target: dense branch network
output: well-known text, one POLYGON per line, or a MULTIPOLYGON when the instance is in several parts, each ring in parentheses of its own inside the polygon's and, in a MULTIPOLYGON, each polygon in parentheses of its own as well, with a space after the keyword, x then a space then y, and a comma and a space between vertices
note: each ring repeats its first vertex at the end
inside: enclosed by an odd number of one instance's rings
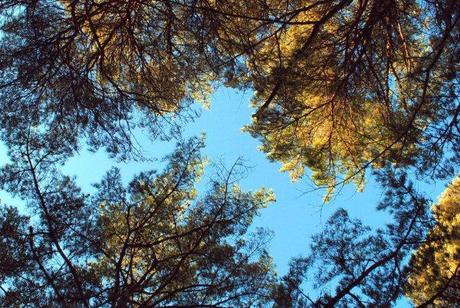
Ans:
POLYGON ((265 250, 270 233, 261 229, 251 235, 247 230, 254 216, 273 199, 272 192, 262 189, 252 193, 243 192, 236 184, 235 179, 239 165, 235 165, 227 174, 222 174, 211 183, 209 192, 199 200, 194 186, 202 172, 203 162, 200 156, 201 140, 191 140, 182 144, 169 158, 169 163, 164 172, 145 172, 136 177, 127 188, 122 185, 118 170, 112 169, 97 187, 98 193, 92 197, 82 194, 72 179, 59 175, 42 155, 31 146, 31 140, 26 140, 22 170, 4 167, 1 179, 4 184, 18 180, 9 190, 26 198, 37 215, 29 217, 20 214, 11 207, 1 207, 2 253, 13 254, 17 257, 13 263, 1 264, 0 281, 3 292, 0 299, 3 306, 34 305, 42 307, 57 304, 63 306, 105 307, 190 305, 225 306, 250 306, 254 303, 268 301, 274 277, 271 260, 265 250))
POLYGON ((0 0, 0 132, 12 162, 1 168, 0 181, 5 190, 27 201, 27 213, 20 213, 15 206, 0 206, 0 298, 2 305, 71 306, 170 306, 239 307, 271 305, 277 307, 389 306, 406 293, 418 306, 449 305, 459 301, 459 256, 458 179, 453 181, 432 211, 430 202, 407 181, 407 170, 415 168, 417 176, 443 180, 457 175, 460 158, 459 94, 460 38, 460 2, 456 0, 154 0, 0 0), (194 102, 207 105, 214 86, 253 89, 254 117, 245 130, 260 140, 269 159, 280 161, 295 181, 310 169, 314 184, 327 188, 326 201, 336 186, 353 181, 362 189, 368 168, 375 169, 386 196, 379 209, 390 212, 394 220, 384 228, 372 230, 339 209, 329 220, 324 230, 314 237, 309 256, 293 259, 288 275, 277 278, 265 248, 268 234, 261 230, 251 237, 247 231, 255 214, 274 198, 267 190, 245 193, 234 183, 234 168, 215 179, 202 197, 194 187, 203 170, 202 141, 181 142, 163 172, 145 172, 135 178, 128 187, 122 185, 118 171, 110 170, 92 197, 82 192, 73 179, 60 174, 57 168, 86 142, 93 151, 103 146, 116 158, 144 158, 136 148, 134 134, 145 129, 154 137, 180 139, 181 126, 195 115, 194 102))
POLYGON ((253 88, 256 111, 253 122, 247 129, 262 141, 269 158, 282 162, 294 179, 303 175, 305 167, 312 170, 314 183, 331 188, 342 182, 363 183, 365 169, 371 166, 378 167, 390 162, 403 166, 416 166, 426 174, 444 177, 454 175, 458 159, 459 115, 458 86, 460 7, 456 0, 418 1, 401 0, 251 1, 110 1, 2 1, 2 30, 1 87, 4 137, 31 124, 44 129, 43 134, 75 148, 80 137, 86 137, 93 147, 103 146, 116 155, 125 155, 133 151, 131 135, 136 126, 147 126, 156 134, 169 135, 164 124, 178 128, 177 116, 186 115, 191 101, 207 102, 213 85, 223 81, 228 86, 253 88))

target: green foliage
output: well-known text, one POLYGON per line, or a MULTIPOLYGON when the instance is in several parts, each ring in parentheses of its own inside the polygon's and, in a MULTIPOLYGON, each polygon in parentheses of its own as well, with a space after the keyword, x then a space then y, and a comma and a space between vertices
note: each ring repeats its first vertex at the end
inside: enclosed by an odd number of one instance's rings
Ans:
POLYGON ((23 270, 28 266, 28 257, 25 251, 20 249, 20 247, 25 246, 25 237, 23 236, 27 229, 28 220, 27 217, 20 215, 15 208, 2 205, 0 208, 0 234, 2 235, 2 239, 0 243, 0 281, 4 281, 9 277, 20 275, 23 270))
POLYGON ((131 134, 136 127, 146 127, 155 136, 159 135, 166 138, 169 134, 168 127, 176 131, 181 118, 185 119, 194 114, 179 113, 194 101, 200 101, 207 104, 214 74, 208 62, 213 60, 198 32, 207 30, 199 25, 199 16, 185 6, 165 2, 117 1, 1 1, 0 72, 0 95, 2 130, 8 137, 16 131, 36 127, 40 128, 44 138, 55 139, 75 150, 79 144, 79 138, 85 137, 93 150, 104 146, 111 154, 123 157, 132 155, 135 151, 131 134))
POLYGON ((115 1, 111 0, 71 1, 66 0, 20 1, 0 1, 2 20, 0 43, 0 91, 4 140, 16 131, 36 127, 42 128, 43 138, 58 139, 73 151, 79 144, 79 138, 85 137, 92 148, 105 147, 113 154, 124 157, 133 153, 131 133, 138 126, 147 126, 155 135, 170 136, 167 127, 179 129, 179 117, 184 118, 192 101, 208 102, 212 83, 222 82, 231 87, 249 87, 255 90, 253 103, 257 110, 253 122, 245 129, 262 141, 262 150, 272 159, 283 163, 282 170, 290 172, 294 180, 304 176, 304 168, 310 168, 314 182, 331 190, 338 184, 353 181, 362 189, 366 168, 378 168, 389 162, 399 166, 417 166, 421 172, 430 172, 440 177, 453 176, 458 162, 459 66, 459 3, 454 0, 425 1, 405 0, 368 1, 332 0, 317 2, 308 0, 286 1, 189 1, 115 1))
POLYGON ((419 305, 458 303, 458 179, 453 182, 433 210, 435 223, 430 215, 429 202, 407 179, 406 170, 416 170, 416 175, 444 180, 457 174, 460 157, 459 99, 460 33, 460 2, 456 0, 252 0, 187 0, 169 1, 111 0, 0 0, 0 136, 7 146, 10 162, 0 169, 1 188, 26 201, 27 215, 21 215, 15 207, 0 206, 0 298, 2 306, 230 306, 241 307, 271 305, 278 307, 390 306, 405 292, 419 305), (243 192, 235 178, 239 165, 215 177, 204 195, 195 189, 207 161, 200 156, 203 140, 180 142, 164 170, 140 173, 127 187, 122 185, 119 172, 113 168, 98 186, 96 196, 85 195, 72 178, 60 174, 59 167, 86 142, 92 151, 102 147, 118 159, 143 158, 133 139, 134 132, 147 130, 151 137, 180 139, 181 126, 195 116, 194 101, 207 106, 213 87, 221 83, 229 87, 254 89, 253 105, 256 110, 252 122, 243 129, 262 142, 261 149, 272 160, 279 161, 295 182, 310 171, 313 183, 328 190, 324 199, 329 201, 338 185, 353 182, 362 190, 368 169, 372 167, 386 194, 378 208, 391 214, 393 219, 384 229, 372 230, 340 209, 329 219, 323 231, 314 236, 309 256, 293 259, 288 274, 277 280, 265 246, 270 234, 263 230, 247 233, 255 215, 275 198, 270 191, 243 192), (304 288, 311 280, 316 282, 309 291, 304 288))
POLYGON ((403 296, 408 283, 408 274, 412 270, 408 260, 414 249, 418 247, 420 242, 427 239, 427 234, 433 225, 429 209, 430 201, 417 192, 408 180, 405 173, 387 169, 378 176, 385 189, 386 195, 379 208, 390 213, 393 219, 385 227, 373 230, 358 219, 352 219, 345 209, 338 209, 326 222, 322 231, 312 237, 309 255, 297 258, 291 262, 290 270, 277 284, 273 292, 275 307, 390 307, 403 296))
POLYGON ((379 210, 384 210, 391 214, 393 219, 385 228, 372 230, 357 219, 352 219, 344 209, 337 210, 325 224, 324 230, 313 236, 309 255, 293 259, 288 273, 278 281, 273 290, 273 299, 276 307, 370 307, 388 307, 394 305, 398 299, 405 295, 409 296, 417 307, 437 306, 448 307, 455 307, 459 300, 458 225, 458 178, 447 188, 434 208, 434 218, 430 210, 430 201, 416 191, 413 184, 407 180, 407 176, 404 172, 388 169, 379 171, 378 178, 385 189, 385 197, 379 206, 379 210))
POLYGON ((247 232, 254 216, 274 198, 272 192, 262 189, 255 192, 243 192, 235 182, 238 165, 216 179, 201 199, 194 187, 203 170, 203 161, 199 152, 204 143, 196 138, 179 145, 176 151, 167 158, 169 162, 163 172, 150 171, 140 174, 126 187, 122 186, 119 171, 112 169, 97 187, 98 193, 91 198, 82 194, 71 179, 61 176, 54 170, 45 168, 49 162, 46 156, 34 156, 33 146, 26 142, 26 148, 32 150, 16 168, 4 167, 1 179, 9 183, 17 176, 16 186, 6 186, 11 192, 20 194, 38 214, 29 220, 8 207, 2 207, 0 226, 2 232, 0 285, 3 291, 0 298, 2 305, 114 306, 227 305, 240 307, 267 302, 274 276, 271 260, 264 248, 271 234, 261 229, 252 234, 247 232), (10 261, 5 254, 17 257, 10 261))

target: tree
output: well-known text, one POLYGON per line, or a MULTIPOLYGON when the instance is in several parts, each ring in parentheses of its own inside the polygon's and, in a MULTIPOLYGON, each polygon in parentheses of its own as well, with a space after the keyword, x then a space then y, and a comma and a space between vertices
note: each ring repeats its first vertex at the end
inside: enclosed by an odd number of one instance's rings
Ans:
POLYGON ((101 306, 188 306, 192 305, 217 306, 246 306, 267 301, 271 284, 274 278, 271 260, 264 249, 270 234, 261 229, 251 236, 247 230, 258 210, 273 200, 273 193, 264 189, 251 193, 243 192, 236 183, 238 164, 209 185, 210 189, 203 198, 198 199, 194 185, 202 172, 204 162, 199 153, 202 142, 195 139, 181 144, 174 153, 167 158, 168 164, 163 172, 146 172, 139 175, 126 187, 122 186, 119 171, 112 169, 98 186, 98 193, 91 198, 80 191, 72 179, 57 174, 47 156, 35 151, 31 136, 24 148, 23 159, 14 167, 10 165, 4 168, 1 179, 11 192, 25 198, 36 214, 29 218, 8 207, 1 207, 0 229, 6 240, 1 242, 2 247, 0 272, 1 300, 3 306, 20 305, 54 306, 58 305, 101 306), (18 257, 10 262, 5 253, 18 257))
MULTIPOLYGON (((373 230, 356 219, 352 219, 344 209, 339 209, 329 219, 325 225, 325 229, 313 237, 309 255, 295 259, 291 262, 290 270, 277 284, 272 293, 276 307, 344 307, 348 306, 363 307, 389 307, 405 294, 414 299, 417 306, 423 307, 433 303, 443 303, 443 306, 454 305, 458 300, 458 258, 455 251, 458 237, 453 234, 441 234, 439 222, 432 218, 428 199, 416 191, 414 187, 407 179, 407 175, 401 172, 381 172, 380 182, 386 187, 386 195, 379 208, 393 215, 392 221, 384 228, 373 230), (447 256, 449 260, 433 259, 433 255, 447 256), (412 253, 417 248, 417 252, 411 257, 412 253)), ((454 220, 446 220, 444 226, 449 230, 458 230, 454 220)), ((450 186, 444 194, 442 200, 451 195, 454 186, 450 186)))
POLYGON ((163 119, 177 127, 177 116, 193 102, 206 100, 212 83, 222 81, 232 87, 250 87, 255 90, 253 102, 257 110, 248 131, 263 142, 262 149, 270 158, 284 163, 282 170, 290 171, 294 180, 301 177, 306 167, 313 171, 313 181, 332 190, 338 183, 353 181, 362 186, 366 167, 378 168, 389 162, 402 166, 416 166, 421 173, 445 178, 456 174, 459 149, 458 115, 460 110, 458 84, 460 7, 456 0, 417 1, 403 0, 250 1, 231 0, 219 1, 202 0, 160 1, 52 1, 24 1, 6 0, 1 2, 2 16, 1 90, 4 134, 23 129, 30 124, 43 128, 44 138, 60 139, 71 148, 77 147, 79 137, 86 136, 93 148, 103 146, 116 155, 126 155, 132 151, 131 131, 138 125, 146 125, 156 133, 166 129, 156 120, 163 119))
POLYGON ((133 153, 132 131, 137 127, 146 127, 155 135, 167 135, 166 122, 176 129, 180 112, 192 101, 206 102, 213 74, 208 64, 212 57, 207 52, 206 47, 190 28, 200 24, 198 19, 185 7, 167 2, 121 1, 12 1, 0 1, 1 19, 0 85, 2 132, 8 136, 15 130, 24 130, 30 125, 40 127, 44 138, 57 139, 73 149, 77 148, 80 137, 86 137, 92 149, 104 147, 115 155, 125 156, 133 153))
POLYGON ((417 305, 426 302, 445 307, 453 306, 460 301, 460 246, 459 242, 460 234, 460 212, 459 208, 460 200, 460 178, 456 177, 453 181, 442 194, 438 202, 434 207, 433 211, 437 223, 428 236, 428 241, 419 247, 411 259, 411 272, 409 276, 409 283, 407 289, 407 294, 413 301, 417 305))
POLYGON ((2 206, 0 213, 1 244, 0 284, 5 305, 25 304, 42 306, 63 305, 215 305, 249 306, 272 300, 279 306, 392 305, 405 291, 420 305, 447 303, 457 296, 456 237, 455 212, 447 214, 435 210, 436 224, 430 215, 429 202, 408 183, 405 171, 413 168, 418 176, 445 179, 458 173, 460 134, 459 124, 460 4, 457 0, 255 0, 205 0, 151 1, 129 0, 0 0, 0 132, 12 162, 1 169, 0 182, 5 189, 27 201, 28 213, 20 213, 14 207, 2 206), (80 190, 73 179, 60 174, 57 167, 78 150, 84 138, 93 151, 104 146, 112 155, 122 159, 137 155, 132 133, 147 128, 154 137, 179 137, 181 122, 193 115, 192 101, 206 102, 213 86, 220 82, 232 87, 248 87, 254 90, 255 117, 246 130, 262 141, 262 149, 296 180, 309 168, 315 184, 328 188, 327 200, 337 185, 353 181, 362 188, 368 167, 375 168, 388 195, 379 207, 392 213, 394 221, 375 233, 340 209, 329 221, 326 229, 315 237, 310 256, 293 260, 290 272, 273 286, 275 279, 264 246, 266 235, 262 232, 251 239, 242 239, 258 209, 273 199, 267 191, 244 193, 234 184, 233 169, 214 182, 204 198, 198 199, 193 187, 203 169, 199 142, 181 143, 164 172, 144 172, 125 188, 115 169, 98 185, 99 193, 91 198, 80 190), (319 296, 303 290, 312 274, 318 282, 319 296), (438 260, 448 260, 446 266, 435 265, 438 260), (425 283, 437 288, 428 292, 425 283), (407 263, 413 249, 416 255, 407 263))
POLYGON ((402 167, 417 166, 421 173, 444 177, 453 176, 458 165, 458 150, 459 138, 458 115, 460 110, 458 85, 460 10, 458 1, 367 1, 290 1, 285 19, 278 24, 274 23, 266 27, 272 34, 254 49, 248 61, 255 92, 254 105, 258 108, 253 121, 247 130, 263 142, 262 149, 272 159, 283 163, 282 170, 289 171, 294 180, 304 175, 304 167, 311 170, 314 183, 329 188, 329 192, 338 184, 353 181, 362 186, 367 167, 379 168, 390 162, 402 167))

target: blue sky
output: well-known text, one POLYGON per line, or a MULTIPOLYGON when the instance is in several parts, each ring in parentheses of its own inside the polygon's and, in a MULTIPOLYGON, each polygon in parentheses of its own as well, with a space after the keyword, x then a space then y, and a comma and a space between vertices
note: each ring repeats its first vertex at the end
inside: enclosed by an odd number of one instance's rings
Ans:
MULTIPOLYGON (((272 188, 277 198, 275 203, 263 210, 255 222, 254 227, 265 227, 274 231, 274 237, 271 243, 270 250, 280 274, 286 273, 289 258, 307 252, 310 235, 319 231, 330 215, 339 207, 345 207, 356 217, 364 218, 366 222, 378 225, 381 221, 381 216, 375 215, 374 206, 381 193, 372 188, 371 182, 364 193, 356 193, 353 185, 347 186, 334 201, 325 205, 322 204, 323 191, 307 192, 311 188, 307 180, 292 183, 288 174, 279 172, 280 164, 268 161, 264 153, 258 150, 259 142, 248 134, 241 131, 241 127, 250 122, 253 109, 249 107, 251 93, 244 93, 222 88, 213 95, 211 110, 203 110, 202 116, 186 127, 185 135, 189 137, 206 133, 206 146, 203 152, 212 162, 230 166, 239 158, 243 158, 245 165, 250 167, 240 184, 245 190, 256 190, 261 187, 272 188)), ((66 174, 76 176, 79 184, 87 191, 92 191, 91 185, 99 181, 114 164, 121 169, 123 180, 127 183, 136 174, 144 170, 162 167, 161 161, 147 162, 117 162, 108 158, 103 151, 92 153, 84 151, 67 162, 63 170, 66 174)), ((146 137, 137 137, 148 157, 160 158, 174 150, 174 142, 150 142, 146 137)), ((206 183, 213 174, 211 162, 199 186, 204 189, 206 183)))
MULTIPOLYGON (((382 195, 376 184, 370 178, 363 193, 357 193, 353 185, 346 186, 332 202, 322 205, 323 191, 307 192, 311 188, 308 179, 292 183, 288 174, 279 172, 280 164, 268 161, 264 153, 258 150, 260 143, 247 133, 241 132, 241 127, 249 123, 254 110, 249 106, 251 93, 219 88, 213 96, 210 110, 204 110, 200 118, 186 126, 185 136, 195 136, 206 133, 206 147, 203 152, 211 161, 229 166, 242 157, 247 165, 251 167, 245 177, 240 183, 245 190, 255 190, 261 187, 271 188, 275 192, 277 201, 269 207, 261 212, 261 216, 256 219, 255 226, 264 226, 274 231, 275 236, 271 244, 270 250, 280 274, 286 273, 289 258, 307 252, 310 235, 318 232, 331 214, 339 207, 345 207, 352 216, 360 218, 367 224, 376 226, 384 224, 387 217, 381 213, 376 213, 375 207, 382 195)), ((91 184, 98 182, 114 164, 121 169, 123 178, 126 183, 136 174, 144 170, 162 167, 161 162, 128 162, 118 163, 108 158, 102 150, 96 153, 84 152, 70 159, 63 169, 66 174, 77 176, 78 181, 85 190, 91 190, 91 184)), ((160 158, 174 150, 174 143, 150 142, 147 138, 139 136, 139 140, 148 156, 155 158, 160 158)), ((444 188, 444 184, 430 186, 419 184, 434 200, 444 188)), ((208 177, 213 175, 211 165, 201 182, 206 183, 208 177)))
MULTIPOLYGON (((351 216, 361 218, 366 225, 377 226, 383 225, 388 218, 382 213, 376 213, 375 207, 382 195, 376 184, 370 178, 363 193, 357 193, 353 185, 346 186, 332 202, 323 205, 322 201, 323 191, 307 192, 310 188, 308 180, 302 180, 296 183, 291 182, 288 174, 279 172, 280 164, 268 161, 263 153, 258 150, 259 142, 246 133, 241 132, 241 127, 250 122, 253 109, 249 106, 251 92, 244 93, 220 87, 213 96, 210 111, 204 110, 201 117, 186 127, 185 134, 192 137, 206 132, 206 147, 203 153, 214 162, 221 162, 230 167, 240 156, 250 168, 246 176, 240 183, 245 190, 255 190, 262 186, 273 189, 276 195, 276 202, 262 212, 253 225, 270 229, 275 233, 269 251, 273 258, 279 275, 287 271, 290 258, 307 253, 310 235, 320 231, 330 215, 339 207, 347 209, 351 216)), ((63 173, 76 176, 78 182, 85 191, 92 192, 91 185, 100 181, 103 175, 114 165, 120 168, 125 182, 141 171, 161 167, 161 162, 117 162, 111 159, 102 151, 95 153, 83 151, 70 159, 63 168, 63 173)), ((148 156, 155 158, 160 158, 174 149, 174 143, 152 142, 140 135, 139 140, 148 156)), ((435 200, 444 187, 444 182, 436 185, 419 184, 420 188, 435 200)), ((5 149, 3 146, 0 150, 0 161, 5 162, 5 149)), ((1 199, 9 203, 15 202, 2 192, 1 199)), ((202 180, 204 184, 212 172, 206 174, 202 180)), ((398 306, 407 306, 401 302, 398 306)))

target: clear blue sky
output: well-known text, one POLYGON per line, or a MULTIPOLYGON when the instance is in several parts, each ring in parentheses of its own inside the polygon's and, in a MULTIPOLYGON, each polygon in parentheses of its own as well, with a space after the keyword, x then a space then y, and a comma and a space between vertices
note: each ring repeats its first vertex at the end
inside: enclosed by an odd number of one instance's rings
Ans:
MULTIPOLYGON (((381 213, 376 213, 375 206, 381 198, 381 192, 370 179, 363 193, 356 193, 353 185, 346 186, 333 201, 325 205, 322 204, 323 191, 305 193, 309 188, 308 181, 291 182, 288 174, 279 172, 280 164, 269 162, 263 153, 258 150, 259 142, 246 133, 241 132, 241 127, 249 123, 254 110, 249 107, 251 92, 244 93, 222 88, 213 95, 211 109, 208 111, 204 110, 202 116, 186 127, 186 135, 193 136, 206 132, 206 147, 203 153, 214 162, 223 162, 229 167, 237 158, 242 157, 251 168, 240 184, 245 190, 254 190, 262 186, 273 189, 278 200, 268 208, 263 210, 255 222, 255 226, 267 227, 275 233, 269 249, 279 274, 287 272, 289 259, 307 252, 311 235, 320 231, 330 215, 339 207, 347 209, 351 216, 361 218, 366 225, 377 226, 384 224, 386 217, 381 213)), ((133 175, 143 170, 162 167, 159 162, 147 163, 132 162, 118 163, 108 158, 104 152, 90 153, 85 151, 70 159, 63 169, 64 173, 76 176, 78 182, 85 191, 92 192, 91 184, 99 182, 105 172, 115 165, 121 169, 124 181, 128 182, 133 175)), ((150 157, 160 158, 174 149, 174 143, 149 142, 144 136, 139 136, 139 140, 150 157)), ((421 188, 435 200, 444 187, 444 183, 433 185, 420 184, 421 188)), ((0 150, 0 161, 5 162, 5 150, 3 146, 0 150)), ((9 204, 13 201, 1 192, 0 197, 9 204)), ((202 181, 205 183, 207 179, 205 175, 202 181)), ((398 306, 407 306, 401 302, 398 306)))

